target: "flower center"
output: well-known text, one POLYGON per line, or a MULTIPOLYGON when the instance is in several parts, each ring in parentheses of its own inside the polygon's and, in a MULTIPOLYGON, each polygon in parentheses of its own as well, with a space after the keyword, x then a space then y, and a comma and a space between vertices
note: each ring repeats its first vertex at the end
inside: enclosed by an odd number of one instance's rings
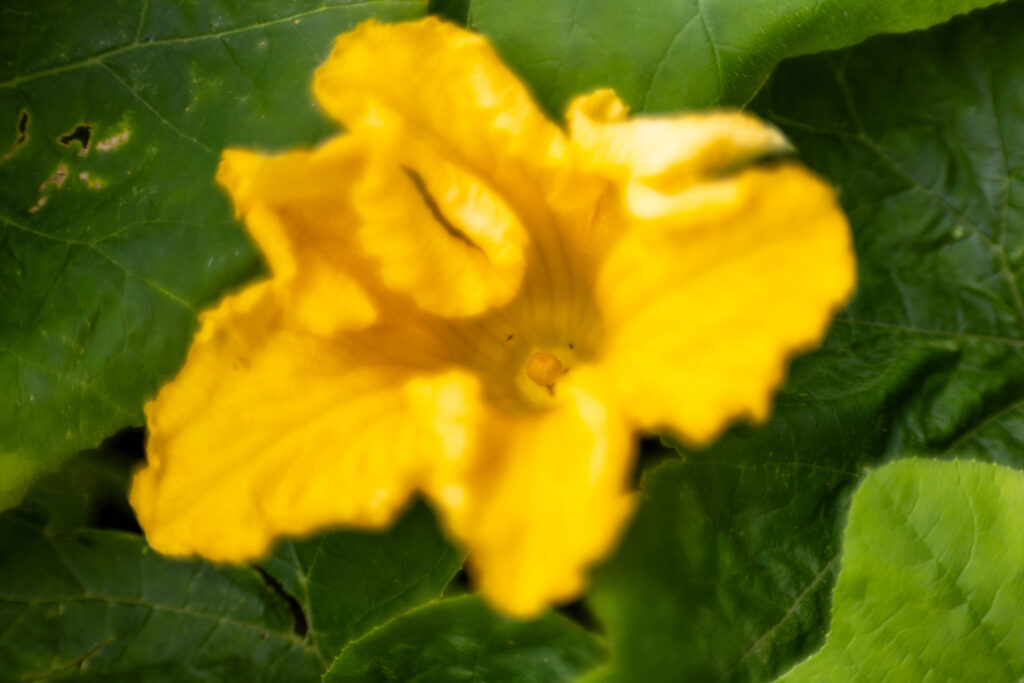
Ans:
POLYGON ((526 373, 529 378, 538 385, 550 389, 566 371, 565 367, 555 354, 545 351, 535 351, 526 364, 526 373))

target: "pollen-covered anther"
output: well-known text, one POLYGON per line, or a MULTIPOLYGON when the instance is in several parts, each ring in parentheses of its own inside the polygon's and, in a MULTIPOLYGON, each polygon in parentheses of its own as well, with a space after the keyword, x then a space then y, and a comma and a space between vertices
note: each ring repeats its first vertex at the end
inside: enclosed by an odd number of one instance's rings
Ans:
POLYGON ((537 351, 529 359, 526 366, 526 375, 539 386, 549 388, 568 370, 555 355, 546 351, 537 351))

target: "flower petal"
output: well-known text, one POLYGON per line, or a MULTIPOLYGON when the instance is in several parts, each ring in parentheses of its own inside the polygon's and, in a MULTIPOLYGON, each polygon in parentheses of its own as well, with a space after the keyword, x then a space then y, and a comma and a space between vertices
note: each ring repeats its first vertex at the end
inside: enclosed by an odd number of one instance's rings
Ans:
POLYGON ((237 214, 245 217, 247 227, 266 258, 274 276, 274 286, 287 291, 289 318, 316 334, 329 335, 342 330, 365 328, 378 318, 378 308, 365 284, 372 279, 368 264, 360 260, 351 243, 357 219, 351 209, 347 188, 362 176, 365 163, 363 147, 356 140, 342 137, 333 140, 316 150, 290 152, 273 158, 239 150, 225 150, 217 178, 228 190, 234 200, 237 214))
POLYGON ((387 288, 407 294, 425 311, 448 317, 471 316, 505 303, 518 291, 526 263, 527 233, 516 216, 502 200, 471 176, 439 157, 423 175, 390 159, 370 164, 365 178, 355 190, 354 203, 359 215, 358 245, 378 264, 380 279, 387 288))
POLYGON ((808 172, 790 163, 768 168, 752 168, 728 178, 697 185, 671 198, 672 211, 633 226, 609 254, 597 284, 597 296, 609 334, 604 366, 611 374, 621 407, 643 428, 672 427, 692 442, 703 443, 715 436, 729 420, 742 415, 761 420, 768 414, 771 395, 781 381, 789 355, 819 342, 833 312, 845 301, 854 286, 855 268, 847 223, 830 188, 808 172))
MULTIPOLYGON (((313 88, 320 103, 352 132, 393 157, 395 164, 416 174, 440 206, 444 197, 475 196, 486 199, 459 216, 454 200, 443 213, 465 233, 474 219, 479 225, 497 215, 509 253, 526 247, 527 268, 522 287, 529 287, 528 298, 537 301, 578 298, 589 264, 581 255, 593 249, 592 208, 608 181, 579 173, 564 133, 537 108, 527 88, 506 68, 482 36, 431 17, 417 22, 382 25, 371 20, 338 38, 329 60, 318 69, 313 88), (509 215, 530 234, 529 245, 519 239, 509 215)), ((466 296, 465 288, 442 297, 423 291, 418 297, 422 306, 434 305, 426 299, 450 299, 453 309, 476 313, 484 293, 475 294, 476 305, 459 301, 466 296)), ((442 267, 421 265, 405 271, 410 280, 442 267)), ((498 306, 508 298, 500 286, 487 296, 498 306)), ((441 279, 458 277, 458 270, 441 279)))
POLYGON ((639 117, 627 120, 628 108, 612 90, 604 89, 576 98, 570 105, 567 115, 572 141, 582 153, 588 167, 621 180, 641 183, 658 192, 677 192, 705 178, 722 173, 760 156, 780 153, 792 148, 780 132, 751 115, 740 112, 721 111, 664 117, 639 117))
POLYGON ((338 37, 331 56, 316 72, 314 91, 322 106, 350 130, 363 136, 400 138, 423 141, 439 155, 483 179, 503 195, 517 196, 523 189, 535 192, 542 188, 523 187, 523 179, 539 181, 536 171, 566 157, 566 144, 560 130, 539 111, 525 86, 506 68, 483 37, 432 17, 414 22, 384 25, 371 20, 338 37))
POLYGON ((534 615, 551 603, 570 598, 582 589, 586 567, 608 551, 633 507, 627 491, 633 449, 627 425, 599 393, 585 388, 587 370, 581 370, 573 382, 565 380, 559 386, 566 399, 555 409, 516 417, 493 412, 478 428, 476 446, 438 472, 429 490, 454 537, 467 546, 480 590, 492 603, 507 613, 524 617, 534 615))
POLYGON ((426 462, 435 457, 435 437, 420 432, 406 385, 416 374, 431 373, 436 362, 429 340, 394 334, 382 325, 329 340, 289 328, 272 284, 262 283, 225 300, 217 310, 203 315, 201 327, 181 373, 148 405, 148 465, 135 475, 130 499, 152 546, 172 556, 196 553, 217 561, 242 561, 262 555, 278 535, 306 533, 333 523, 377 527, 389 522, 421 480, 426 462))

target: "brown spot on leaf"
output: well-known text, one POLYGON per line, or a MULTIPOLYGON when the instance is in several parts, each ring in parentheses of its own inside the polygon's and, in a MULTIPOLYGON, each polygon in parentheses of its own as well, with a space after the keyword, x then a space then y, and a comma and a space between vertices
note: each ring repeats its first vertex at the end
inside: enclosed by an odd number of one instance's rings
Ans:
POLYGON ((92 177, 89 173, 84 171, 79 174, 79 178, 86 186, 89 189, 95 190, 102 189, 106 186, 106 182, 100 179, 92 177))
POLYGON ((48 201, 50 193, 50 188, 60 189, 66 182, 69 172, 68 166, 63 163, 59 163, 54 171, 49 178, 40 185, 39 189, 40 195, 35 205, 29 208, 29 213, 36 213, 45 206, 48 201))
POLYGON ((40 187, 40 191, 44 191, 51 185, 59 189, 64 185, 68 175, 68 168, 65 164, 60 163, 51 175, 40 187))
POLYGON ((110 151, 119 147, 130 138, 130 131, 124 130, 99 142, 95 146, 96 150, 103 152, 110 151))

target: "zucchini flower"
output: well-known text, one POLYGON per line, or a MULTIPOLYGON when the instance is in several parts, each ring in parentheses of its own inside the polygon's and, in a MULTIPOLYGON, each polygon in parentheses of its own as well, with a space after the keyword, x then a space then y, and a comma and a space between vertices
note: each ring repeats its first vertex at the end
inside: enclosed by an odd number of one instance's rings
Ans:
POLYGON ((847 223, 828 185, 785 156, 789 144, 777 130, 742 112, 719 112, 633 118, 613 92, 603 89, 572 101, 564 128, 548 120, 483 37, 432 18, 396 26, 367 22, 338 38, 330 58, 315 72, 314 95, 346 131, 315 149, 272 155, 226 150, 217 176, 270 266, 270 275, 206 311, 182 371, 148 404, 148 464, 135 475, 130 497, 150 543, 159 552, 235 562, 260 558, 277 539, 334 526, 384 528, 419 494, 431 503, 452 540, 469 550, 470 567, 485 598, 506 613, 525 617, 583 590, 587 567, 609 552, 634 508, 630 484, 636 434, 663 429, 697 445, 710 442, 734 419, 764 420, 791 354, 816 345, 854 285, 855 269, 847 223))

